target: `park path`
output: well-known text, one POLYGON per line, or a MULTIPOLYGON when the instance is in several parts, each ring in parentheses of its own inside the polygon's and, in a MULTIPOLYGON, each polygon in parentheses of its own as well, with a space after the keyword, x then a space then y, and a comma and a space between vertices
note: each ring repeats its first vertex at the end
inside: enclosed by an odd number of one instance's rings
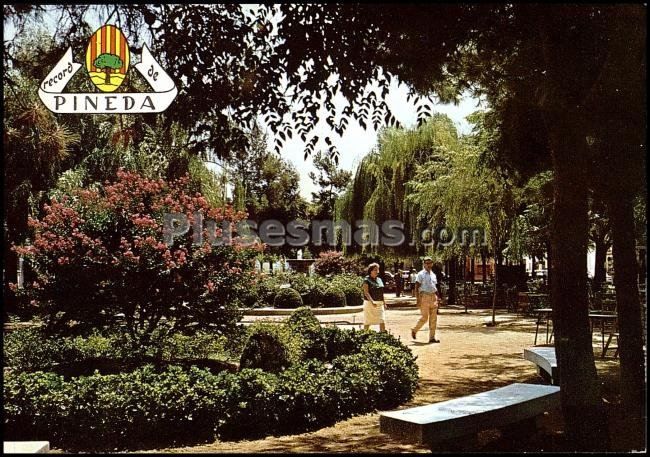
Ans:
MULTIPOLYGON (((439 316, 437 338, 441 340, 440 344, 427 344, 428 335, 423 329, 415 342, 410 338, 410 328, 420 315, 416 308, 394 308, 387 311, 387 329, 400 338, 416 355, 419 368, 420 381, 413 399, 403 407, 413 406, 442 401, 499 387, 515 382, 541 383, 534 366, 522 358, 523 348, 531 346, 534 338, 535 326, 534 320, 500 312, 496 318, 501 322, 497 327, 486 327, 482 324, 490 319, 491 310, 471 310, 466 314, 460 309, 442 308, 439 316)), ((351 418, 313 432, 257 440, 230 442, 217 441, 206 445, 156 450, 160 452, 312 452, 355 453, 430 452, 425 446, 402 443, 379 432, 379 416, 377 412, 351 418)), ((362 322, 362 312, 355 315, 322 316, 321 321, 344 320, 362 322)), ((478 438, 483 441, 493 439, 489 432, 483 432, 478 438)), ((548 425, 557 428, 557 423, 548 425)))

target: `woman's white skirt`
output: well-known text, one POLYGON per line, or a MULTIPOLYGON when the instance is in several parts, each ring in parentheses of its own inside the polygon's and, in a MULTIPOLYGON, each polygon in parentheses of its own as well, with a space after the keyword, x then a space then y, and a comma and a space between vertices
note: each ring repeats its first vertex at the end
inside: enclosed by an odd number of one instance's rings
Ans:
POLYGON ((384 301, 374 301, 375 305, 374 307, 371 302, 367 300, 364 300, 364 325, 375 325, 385 323, 385 310, 384 301))

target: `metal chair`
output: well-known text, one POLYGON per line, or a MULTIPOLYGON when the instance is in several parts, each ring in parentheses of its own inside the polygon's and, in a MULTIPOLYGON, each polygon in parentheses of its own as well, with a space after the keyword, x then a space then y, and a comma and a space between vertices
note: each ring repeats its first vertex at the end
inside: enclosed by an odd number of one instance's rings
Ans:
POLYGON ((618 322, 618 318, 610 324, 606 324, 605 333, 609 335, 602 352, 601 357, 604 358, 609 348, 613 338, 616 338, 616 346, 612 346, 615 350, 614 357, 618 357, 619 347, 619 339, 618 322))
POLYGON ((535 345, 537 344, 537 340, 539 328, 540 324, 546 324, 546 344, 550 344, 553 336, 553 329, 551 325, 552 320, 550 314, 551 313, 540 312, 537 319, 536 324, 536 330, 534 344, 535 345), (549 336, 549 328, 552 330, 549 336))

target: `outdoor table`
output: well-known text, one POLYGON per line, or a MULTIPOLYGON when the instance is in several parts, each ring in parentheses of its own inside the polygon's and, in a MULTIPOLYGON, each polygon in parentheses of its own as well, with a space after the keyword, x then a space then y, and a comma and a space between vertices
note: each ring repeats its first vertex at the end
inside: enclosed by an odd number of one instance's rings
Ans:
POLYGON ((552 338, 552 330, 549 338, 549 324, 552 318, 552 308, 539 308, 532 311, 538 314, 536 322, 536 331, 534 343, 536 345, 538 334, 539 325, 546 319, 546 344, 548 344, 552 338))
POLYGON ((535 303, 540 303, 542 299, 547 299, 549 298, 549 294, 543 293, 528 293, 528 297, 531 299, 533 299, 535 303))
MULTIPOLYGON (((604 355, 605 343, 605 322, 610 321, 615 322, 617 318, 617 314, 609 313, 598 313, 590 312, 589 315, 590 321, 599 320, 601 324, 602 349, 604 355)), ((593 323, 591 326, 592 335, 593 333, 593 323)))

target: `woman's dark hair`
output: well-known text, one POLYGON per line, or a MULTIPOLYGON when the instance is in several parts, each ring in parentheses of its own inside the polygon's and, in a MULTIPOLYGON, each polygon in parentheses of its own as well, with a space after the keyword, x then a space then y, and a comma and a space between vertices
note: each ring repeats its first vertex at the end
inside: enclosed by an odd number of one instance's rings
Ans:
POLYGON ((378 263, 371 263, 368 267, 367 272, 370 277, 370 275, 372 270, 376 268, 379 269, 380 267, 378 263))

